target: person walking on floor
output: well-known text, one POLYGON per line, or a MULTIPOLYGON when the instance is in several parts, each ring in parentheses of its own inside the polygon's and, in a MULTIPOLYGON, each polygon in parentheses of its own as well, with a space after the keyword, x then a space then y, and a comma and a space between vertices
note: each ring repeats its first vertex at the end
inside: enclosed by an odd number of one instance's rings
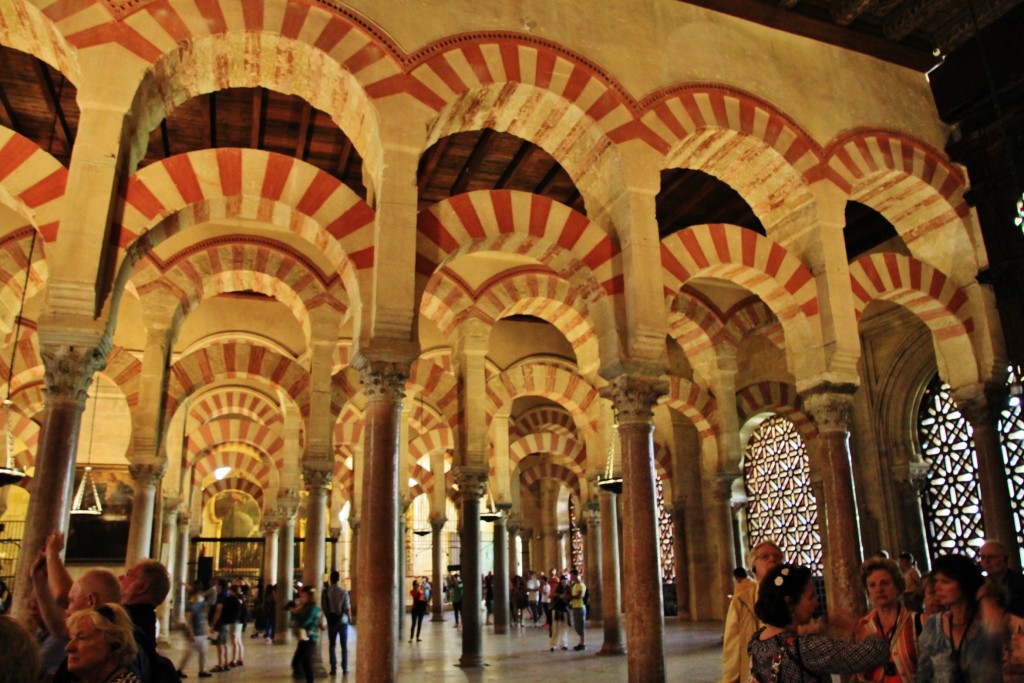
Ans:
POLYGON ((571 598, 570 605, 572 612, 572 618, 574 627, 580 639, 579 642, 573 649, 577 651, 582 651, 586 649, 585 638, 585 621, 586 617, 585 610, 586 604, 585 604, 587 588, 584 582, 583 582, 577 569, 571 570, 571 598))
POLYGON ((342 657, 341 661, 342 675, 348 675, 348 647, 347 643, 348 631, 351 615, 350 597, 348 591, 339 585, 340 573, 336 569, 330 573, 330 584, 324 592, 322 607, 326 616, 328 631, 328 646, 330 666, 330 676, 337 674, 336 641, 340 639, 342 657))

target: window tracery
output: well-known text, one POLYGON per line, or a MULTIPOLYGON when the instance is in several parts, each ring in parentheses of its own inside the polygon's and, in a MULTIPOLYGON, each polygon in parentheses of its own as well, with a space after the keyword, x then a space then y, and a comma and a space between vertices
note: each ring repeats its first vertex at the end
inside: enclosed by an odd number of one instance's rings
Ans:
POLYGON ((580 569, 585 569, 584 561, 582 532, 579 526, 576 511, 576 507, 572 498, 570 495, 568 504, 568 508, 570 532, 570 542, 571 566, 580 569))
POLYGON ((659 476, 656 480, 658 523, 660 550, 661 571, 663 583, 674 583, 675 579, 674 548, 674 530, 671 510, 665 505, 663 479, 659 476))
MULTIPOLYGON (((1014 520, 1019 548, 1024 548, 1024 416, 1019 398, 1015 405, 1008 405, 1001 413, 999 421, 999 430, 1008 485, 1009 494, 1014 513, 1014 520)), ((1008 383, 1012 386, 1022 381, 1021 367, 1010 366, 1009 370, 1008 383)))

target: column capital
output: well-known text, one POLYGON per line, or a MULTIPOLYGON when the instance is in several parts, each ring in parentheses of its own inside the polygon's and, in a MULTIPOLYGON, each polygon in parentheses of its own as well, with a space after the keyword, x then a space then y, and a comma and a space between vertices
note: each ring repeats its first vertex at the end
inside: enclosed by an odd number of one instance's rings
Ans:
POLYGON ((965 419, 975 428, 980 425, 995 425, 1000 415, 1002 402, 985 390, 983 385, 974 385, 970 387, 959 388, 952 391, 953 397, 957 407, 965 419))
POLYGON ((730 472, 718 473, 712 483, 712 494, 716 501, 723 503, 731 503, 733 483, 740 475, 730 472))
POLYGON ((144 487, 155 487, 161 480, 167 468, 167 462, 164 458, 159 460, 138 460, 129 464, 129 474, 137 485, 144 487))
POLYGON ((183 527, 189 527, 191 520, 191 516, 187 511, 183 509, 179 513, 177 517, 177 525, 180 529, 183 527))
POLYGON ((486 468, 463 467, 459 467, 455 474, 455 480, 459 487, 460 494, 464 497, 479 499, 484 496, 488 479, 488 472, 486 468))
POLYGON ((820 433, 829 432, 849 432, 853 417, 854 395, 858 387, 851 383, 836 384, 829 382, 824 382, 800 392, 804 407, 812 414, 820 433))
POLYGON ((353 533, 358 533, 360 525, 360 520, 357 516, 356 518, 350 517, 348 521, 349 526, 353 533))
POLYGON ((621 375, 610 382, 602 393, 612 401, 616 422, 620 425, 629 424, 652 425, 653 408, 659 397, 667 393, 669 388, 667 378, 633 375, 621 375))
POLYGON ((165 515, 173 515, 176 517, 181 511, 182 499, 179 497, 164 496, 162 499, 162 505, 165 515))
POLYGON ((521 527, 518 532, 521 539, 527 541, 531 539, 533 535, 533 531, 532 528, 525 528, 521 527))
POLYGON ((264 517, 260 525, 260 533, 265 536, 276 533, 280 529, 281 523, 280 514, 276 511, 269 511, 264 517))
POLYGON ((430 524, 431 528, 434 533, 440 533, 443 529, 446 523, 447 523, 447 519, 443 517, 439 518, 430 518, 430 524))
POLYGON ((40 353, 44 367, 45 390, 48 398, 72 402, 83 408, 89 387, 95 373, 106 367, 106 355, 110 348, 73 346, 69 344, 51 344, 43 343, 40 353))
POLYGON ((332 463, 329 461, 308 461, 303 463, 302 469, 303 479, 307 488, 325 490, 331 482, 333 477, 332 463))

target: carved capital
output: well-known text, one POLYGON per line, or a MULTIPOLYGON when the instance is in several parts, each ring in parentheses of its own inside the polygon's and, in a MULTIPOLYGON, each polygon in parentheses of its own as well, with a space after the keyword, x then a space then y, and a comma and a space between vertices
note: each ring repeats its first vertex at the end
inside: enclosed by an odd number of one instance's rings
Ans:
POLYGON ((399 402, 405 397, 405 386, 409 371, 409 364, 391 361, 369 360, 364 359, 359 368, 364 389, 368 400, 373 401, 399 402))
POLYGON ((447 522, 447 518, 433 518, 430 520, 430 524, 432 532, 436 534, 441 532, 447 522))
POLYGON ((653 417, 653 408, 659 397, 668 392, 668 381, 662 378, 623 375, 611 381, 604 392, 612 401, 617 424, 622 425, 630 424, 651 425, 653 417))
POLYGON ((162 505, 165 515, 165 519, 171 518, 175 520, 181 509, 182 499, 178 497, 165 496, 162 500, 162 505))
POLYGON ((303 478, 307 489, 313 489, 326 490, 333 478, 332 463, 328 462, 322 463, 318 462, 312 463, 308 462, 303 464, 303 478))
POLYGON ((455 475, 455 479, 463 499, 479 499, 484 496, 488 479, 488 473, 486 469, 473 468, 464 467, 458 469, 455 475))
POLYGON ((734 473, 721 473, 712 481, 712 494, 715 500, 721 503, 730 503, 732 498, 732 492, 733 484, 738 475, 734 473))
POLYGON ((41 351, 44 368, 45 389, 48 400, 66 401, 71 402, 83 408, 89 386, 95 373, 106 367, 106 355, 102 349, 64 345, 48 345, 44 344, 41 351))
POLYGON ((823 383, 805 391, 801 395, 804 407, 811 413, 817 425, 819 432, 849 432, 852 423, 854 402, 853 395, 857 387, 852 384, 843 384, 823 383))
POLYGON ((189 526, 191 521, 191 515, 184 511, 180 511, 177 517, 177 524, 179 531, 183 528, 189 526))
POLYGON ((996 425, 1001 411, 999 406, 1003 404, 991 400, 989 396, 984 393, 973 394, 957 391, 954 396, 957 407, 965 419, 976 429, 980 427, 996 425))
POLYGON ((601 521, 600 510, 598 506, 588 505, 585 513, 587 525, 595 529, 595 530, 600 527, 601 521))
POLYGON ((520 528, 519 533, 520 538, 524 541, 528 541, 532 538, 533 534, 533 530, 530 528, 520 528))
POLYGON ((167 466, 167 460, 160 460, 158 461, 148 461, 131 463, 128 468, 130 475, 137 486, 145 488, 157 486, 166 470, 167 466))
POLYGON ((277 532, 281 525, 281 514, 277 511, 268 511, 260 525, 260 533, 265 536, 271 535, 277 532))
POLYGON ((353 534, 358 534, 359 529, 360 525, 360 521, 359 518, 350 518, 348 521, 351 530, 353 534))

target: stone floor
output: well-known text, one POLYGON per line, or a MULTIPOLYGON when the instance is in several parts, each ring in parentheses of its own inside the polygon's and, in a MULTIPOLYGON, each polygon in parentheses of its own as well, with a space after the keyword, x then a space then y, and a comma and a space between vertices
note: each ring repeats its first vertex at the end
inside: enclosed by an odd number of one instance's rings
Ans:
MULTIPOLYGON (((480 669, 462 670, 457 665, 461 651, 460 633, 450 618, 444 622, 424 622, 421 643, 402 642, 399 651, 399 675, 402 680, 457 681, 486 682, 497 681, 584 680, 588 683, 625 682, 627 675, 626 656, 609 657, 596 654, 601 644, 601 631, 590 629, 587 652, 549 652, 546 628, 514 628, 509 635, 494 635, 490 627, 485 627, 483 645, 486 666, 480 669)), ((666 664, 668 680, 690 683, 714 683, 720 675, 721 622, 682 623, 670 618, 666 622, 666 664)), ((246 638, 245 665, 202 681, 213 683, 229 683, 258 679, 267 683, 291 683, 290 660, 293 649, 291 645, 266 644, 261 640, 246 638)), ((348 677, 337 676, 339 683, 355 681, 355 656, 358 627, 349 629, 350 673, 348 677)), ((169 648, 161 648, 178 663, 185 644, 181 636, 174 633, 169 648)), ((185 670, 188 675, 187 683, 196 683, 197 662, 194 656, 185 670)), ((326 663, 328 654, 322 644, 322 654, 326 663)), ((207 666, 215 665, 215 654, 211 646, 212 663, 207 666)), ((572 633, 570 647, 577 642, 572 633)))

